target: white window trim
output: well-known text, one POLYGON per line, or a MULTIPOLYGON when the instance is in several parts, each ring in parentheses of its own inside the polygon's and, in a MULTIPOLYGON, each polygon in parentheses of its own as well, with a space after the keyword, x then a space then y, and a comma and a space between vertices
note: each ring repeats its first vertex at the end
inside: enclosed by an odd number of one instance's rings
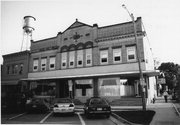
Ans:
POLYGON ((92 48, 88 49, 86 49, 86 66, 92 66, 92 48), (90 63, 88 64, 87 62, 90 58, 90 63), (88 57, 89 55, 89 59, 88 57))
POLYGON ((122 61, 122 52, 121 48, 115 48, 117 49, 113 49, 113 63, 121 63, 122 61), (120 56, 120 60, 119 61, 115 61, 115 56, 116 54, 114 53, 118 53, 118 56, 120 56), (119 51, 118 52, 118 50, 119 50, 119 51))
POLYGON ((126 47, 127 53, 127 60, 128 62, 132 62, 136 61, 136 50, 135 46, 130 46, 132 47, 126 47), (129 59, 128 56, 130 55, 129 52, 130 51, 134 51, 134 55, 133 53, 134 57, 134 59, 129 59))
POLYGON ((83 50, 78 50, 77 53, 77 67, 83 67, 83 50), (79 61, 82 61, 82 64, 79 64, 79 61))
POLYGON ((100 64, 103 65, 108 64, 108 49, 106 50, 100 50, 100 64), (107 62, 102 62, 102 56, 106 53, 107 58, 106 56, 107 59, 107 62), (103 55, 103 53, 104 53, 104 54, 103 55))
POLYGON ((47 62, 47 58, 42 58, 41 61, 41 67, 41 71, 46 71, 47 62), (44 63, 45 65, 46 66, 42 66, 44 63), (42 69, 45 68, 44 70, 42 69))
POLYGON ((33 62, 33 71, 38 71, 38 66, 39 60, 38 59, 34 59, 33 62), (35 66, 37 66, 37 69, 34 69, 35 66))
POLYGON ((55 68, 56 57, 54 56, 52 57, 50 57, 49 60, 49 70, 54 70, 55 68), (54 64, 54 67, 52 68, 51 69, 51 64, 54 64))
POLYGON ((69 68, 74 68, 75 66, 75 51, 70 51, 69 54, 69 68), (73 62, 73 65, 70 65, 71 62, 73 62))
POLYGON ((67 52, 63 52, 62 54, 61 52, 61 68, 63 69, 67 68, 67 52), (63 66, 63 63, 65 63, 65 66, 63 66))

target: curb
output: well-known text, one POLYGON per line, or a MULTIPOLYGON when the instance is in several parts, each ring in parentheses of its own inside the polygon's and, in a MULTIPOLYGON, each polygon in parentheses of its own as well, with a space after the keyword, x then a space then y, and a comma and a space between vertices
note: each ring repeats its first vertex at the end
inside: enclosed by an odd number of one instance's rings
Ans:
POLYGON ((173 106, 179 117, 180 117, 180 113, 177 108, 175 104, 172 103, 173 106))
POLYGON ((128 121, 125 119, 121 117, 114 113, 111 113, 111 116, 120 121, 126 125, 141 125, 143 124, 139 124, 133 123, 129 121, 128 121))

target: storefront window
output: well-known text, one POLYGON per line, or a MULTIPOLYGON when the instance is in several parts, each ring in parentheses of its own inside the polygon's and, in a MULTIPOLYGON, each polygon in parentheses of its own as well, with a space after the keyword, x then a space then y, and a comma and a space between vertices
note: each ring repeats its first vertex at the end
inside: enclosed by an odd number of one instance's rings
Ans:
POLYGON ((89 80, 78 80, 74 81, 76 82, 76 96, 79 97, 85 96, 92 97, 93 95, 93 86, 92 79, 87 79, 89 80))
POLYGON ((99 92, 100 96, 119 96, 120 94, 120 85, 119 87, 120 83, 118 82, 119 80, 119 78, 106 78, 102 79, 99 79, 99 92))

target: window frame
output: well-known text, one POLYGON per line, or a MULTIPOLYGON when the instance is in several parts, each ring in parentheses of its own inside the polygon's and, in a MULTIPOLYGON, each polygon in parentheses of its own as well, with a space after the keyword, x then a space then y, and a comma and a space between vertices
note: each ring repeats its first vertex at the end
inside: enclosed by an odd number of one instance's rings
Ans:
POLYGON ((38 71, 39 64, 38 63, 39 63, 39 59, 33 59, 33 67, 33 71, 38 71), (37 66, 37 68, 36 70, 34 67, 37 66), (35 61, 37 61, 37 65, 36 65, 35 61))
POLYGON ((47 66, 47 58, 41 58, 41 66, 41 71, 45 71, 47 70, 46 66, 47 66), (42 66, 44 63, 45 65, 43 66, 42 66), (46 62, 44 62, 44 61, 45 61, 46 62), (44 67, 44 70, 43 69, 44 67))
POLYGON ((115 48, 113 49, 113 63, 121 63, 122 62, 122 49, 121 48, 115 48), (117 61, 115 60, 116 57, 120 57, 120 60, 117 61), (120 50, 118 51, 118 50, 120 50), (118 54, 117 53, 118 53, 118 54), (117 54, 117 55, 116 55, 117 54), (118 56, 117 56, 118 55, 118 56))
POLYGON ((86 48, 86 54, 85 58, 86 62, 86 66, 92 66, 92 48, 88 48, 87 50, 86 48), (90 63, 87 62, 90 60, 90 63))
POLYGON ((70 51, 69 54, 69 68, 74 68, 75 66, 75 51, 70 51), (73 65, 70 64, 73 63, 73 65))
POLYGON ((56 61, 56 57, 55 56, 51 56, 49 59, 49 70, 54 70, 55 68, 56 61), (51 69, 51 64, 54 64, 54 67, 52 68, 51 69), (55 60, 52 60, 53 59, 55 60))
POLYGON ((67 68, 67 52, 62 52, 61 55, 61 68, 63 69, 67 68), (64 63, 65 65, 66 66, 63 65, 64 63))
POLYGON ((108 64, 108 49, 104 49, 106 50, 100 50, 100 63, 101 65, 105 65, 108 64), (102 59, 106 59, 107 61, 106 62, 102 62, 102 59), (102 57, 105 55, 107 57, 102 57))
POLYGON ((128 46, 126 47, 127 55, 127 62, 133 62, 137 60, 136 53, 136 47, 134 46, 128 46), (132 59, 128 58, 130 57, 128 56, 133 55, 135 57, 132 59), (130 53, 130 51, 131 51, 131 52, 130 53), (131 53, 132 51, 132 54, 131 53))
POLYGON ((77 67, 83 67, 83 50, 77 50, 77 67), (79 64, 79 61, 82 61, 82 64, 79 64))

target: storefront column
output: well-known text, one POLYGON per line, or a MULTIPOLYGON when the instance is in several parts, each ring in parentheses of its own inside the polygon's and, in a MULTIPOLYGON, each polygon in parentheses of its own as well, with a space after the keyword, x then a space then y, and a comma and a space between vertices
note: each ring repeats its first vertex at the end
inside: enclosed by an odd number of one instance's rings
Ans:
POLYGON ((98 78, 94 78, 93 81, 93 85, 94 95, 95 97, 99 96, 98 89, 98 78))

